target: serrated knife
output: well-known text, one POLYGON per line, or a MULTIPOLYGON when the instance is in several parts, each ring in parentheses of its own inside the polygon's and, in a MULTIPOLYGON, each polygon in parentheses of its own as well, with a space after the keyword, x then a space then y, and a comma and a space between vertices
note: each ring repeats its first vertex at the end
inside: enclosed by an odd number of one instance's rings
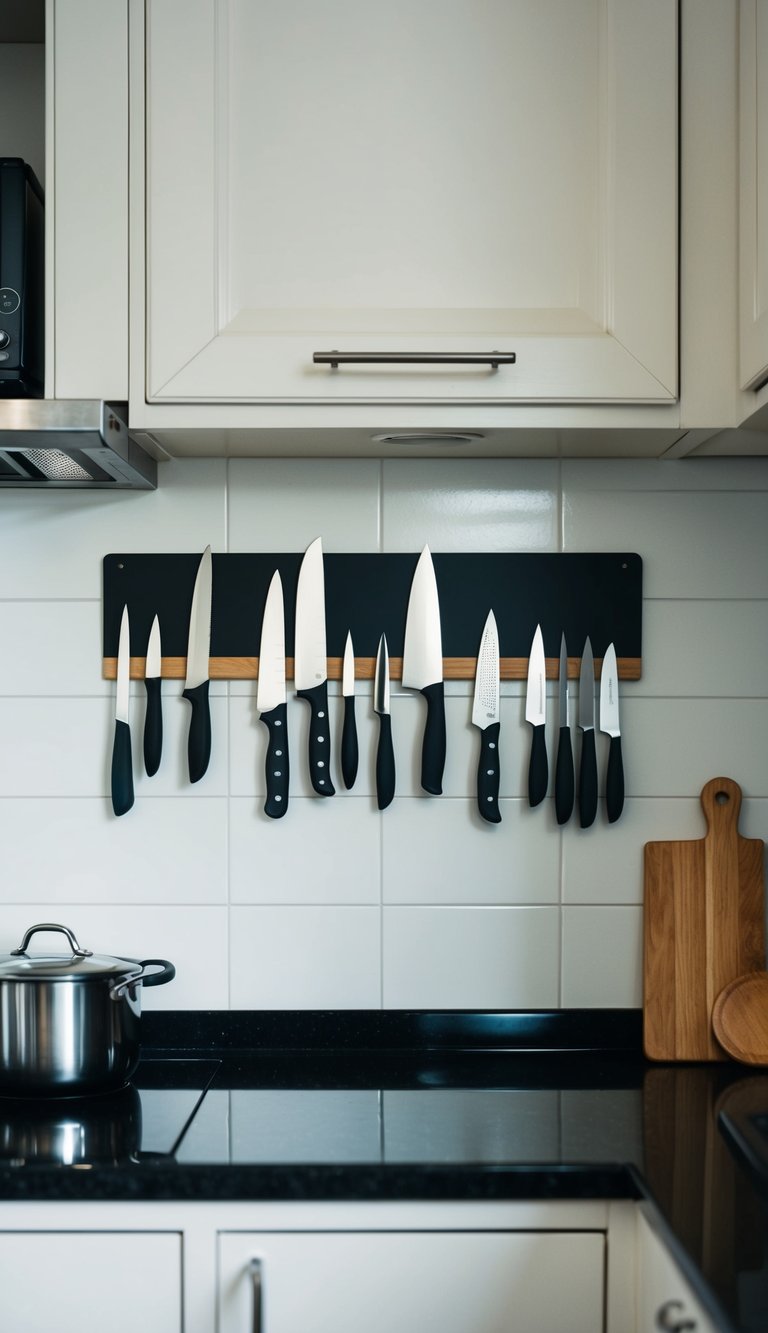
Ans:
POLYGON ((590 638, 587 637, 582 654, 580 673, 579 692, 578 724, 582 732, 580 763, 579 802, 580 825, 583 829, 591 826, 596 816, 598 796, 595 733, 595 686, 593 653, 590 638))
POLYGON ((446 737, 440 609, 435 575, 429 546, 425 545, 418 560, 411 587, 407 611, 402 668, 402 683, 404 687, 419 690, 427 701, 427 714, 422 743, 421 787, 432 795, 441 795, 446 751, 446 737))
POLYGON ((115 729, 111 767, 111 795, 114 814, 119 817, 130 810, 134 803, 134 793, 129 715, 130 693, 130 633, 128 608, 126 604, 122 613, 119 637, 115 713, 115 729))
POLYGON ((266 793, 265 812, 270 818, 281 818, 288 808, 289 766, 285 664, 284 600, 280 573, 276 569, 269 586, 262 619, 259 659, 259 667, 256 704, 268 732, 267 752, 265 762, 266 793))
POLYGON ((541 803, 547 794, 548 780, 548 762, 545 735, 546 709, 546 663, 541 627, 537 624, 530 651, 528 669, 525 714, 526 721, 532 726, 532 734, 528 776, 528 789, 529 805, 533 807, 541 803))
POLYGON ((348 632, 345 644, 342 671, 342 694, 344 701, 344 711, 341 746, 341 765, 345 788, 350 789, 354 786, 357 774, 359 758, 355 711, 355 663, 354 650, 351 632, 348 632))
POLYGON ((313 788, 319 796, 331 796, 335 794, 330 771, 330 732, 328 714, 324 570, 321 538, 317 538, 306 549, 299 572, 296 605, 294 673, 297 696, 307 701, 311 708, 308 749, 309 771, 313 788))
POLYGON ((624 801, 624 777, 619 714, 618 674, 615 646, 611 643, 606 650, 603 660, 600 683, 600 729, 610 737, 606 782, 606 808, 609 822, 614 823, 622 813, 624 801))
POLYGON ((203 777, 209 764, 211 749, 211 725, 209 695, 209 668, 211 625, 212 583, 212 563, 211 548, 208 544, 201 557, 196 576, 191 606, 188 639, 185 688, 182 696, 190 702, 192 709, 188 737, 188 762, 190 782, 195 783, 203 777))
POLYGON ((395 791, 396 772, 391 728, 389 659, 386 637, 382 635, 379 643, 376 661, 373 697, 373 707, 379 718, 379 734, 376 761, 377 806, 380 811, 386 808, 392 803, 395 791))
POLYGON ((500 727, 500 691, 499 678, 500 658, 498 632, 494 614, 491 609, 486 620, 482 635, 477 661, 472 714, 472 724, 480 729, 481 739, 477 778, 477 800, 479 813, 484 820, 491 823, 502 822, 498 800, 500 784, 499 745, 500 727))
POLYGON ((559 700, 559 734, 555 776, 555 807, 557 822, 561 825, 567 823, 573 811, 575 793, 573 755, 570 727, 570 709, 568 675, 568 661, 566 640, 564 632, 561 637, 558 686, 559 700))
POLYGON ((148 776, 153 776, 158 770, 162 756, 163 733, 161 686, 162 655, 159 617, 155 615, 151 628, 146 652, 145 673, 146 706, 143 739, 144 766, 148 776))

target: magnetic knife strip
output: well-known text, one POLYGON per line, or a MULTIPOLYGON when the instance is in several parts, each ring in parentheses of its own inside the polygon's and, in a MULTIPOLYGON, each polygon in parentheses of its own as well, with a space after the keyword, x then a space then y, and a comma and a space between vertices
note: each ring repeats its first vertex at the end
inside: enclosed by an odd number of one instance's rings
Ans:
MULTIPOLYGON (((482 631, 489 609, 493 609, 499 628, 502 679, 525 679, 533 631, 541 623, 549 677, 557 677, 561 633, 565 633, 569 654, 569 676, 578 676, 581 650, 589 634, 597 664, 611 641, 616 647, 619 677, 632 681, 641 677, 642 561, 637 553, 542 554, 490 553, 432 554, 440 603, 445 679, 473 679, 482 631)), ((159 616, 162 639, 162 676, 184 679, 192 593, 201 551, 184 554, 108 554, 103 561, 103 677, 115 678, 120 619, 124 604, 129 608, 132 641, 131 676, 143 678, 146 647, 153 618, 159 616)), ((391 676, 399 679, 409 592, 419 554, 324 554, 326 614, 329 679, 339 679, 346 634, 351 630, 358 678, 373 678, 379 635, 388 636, 391 676)), ((275 568, 280 571, 285 597, 287 676, 292 677, 296 586, 303 553, 213 554, 210 675, 213 680, 257 678, 262 616, 269 584, 275 568)))

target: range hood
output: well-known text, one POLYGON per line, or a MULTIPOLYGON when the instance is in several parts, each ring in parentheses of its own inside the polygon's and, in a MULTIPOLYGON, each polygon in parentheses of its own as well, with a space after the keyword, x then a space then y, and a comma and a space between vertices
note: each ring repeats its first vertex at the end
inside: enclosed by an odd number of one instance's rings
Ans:
POLYGON ((88 400, 0 399, 0 488, 37 488, 139 490, 155 489, 157 484, 157 463, 130 434, 127 425, 127 404, 88 400))

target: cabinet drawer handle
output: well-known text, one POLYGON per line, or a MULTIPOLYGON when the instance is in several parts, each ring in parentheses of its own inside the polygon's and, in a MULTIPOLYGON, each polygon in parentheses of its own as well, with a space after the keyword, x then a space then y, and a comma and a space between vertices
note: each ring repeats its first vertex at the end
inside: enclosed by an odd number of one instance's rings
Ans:
POLYGON ((693 1319, 682 1317, 680 1313, 684 1310, 683 1302, 676 1300, 669 1300, 660 1307, 656 1314, 656 1327, 666 1333, 692 1333, 697 1327, 697 1322, 693 1319))
POLYGON ((252 1286, 252 1333, 263 1333, 262 1312, 262 1264, 260 1259, 254 1258, 249 1261, 248 1269, 252 1286))
POLYGON ((328 364, 334 369, 338 369, 341 364, 402 364, 489 365, 495 370, 501 365, 515 364, 516 360, 516 352, 463 353, 451 352, 345 352, 334 350, 314 352, 313 357, 313 364, 328 364))

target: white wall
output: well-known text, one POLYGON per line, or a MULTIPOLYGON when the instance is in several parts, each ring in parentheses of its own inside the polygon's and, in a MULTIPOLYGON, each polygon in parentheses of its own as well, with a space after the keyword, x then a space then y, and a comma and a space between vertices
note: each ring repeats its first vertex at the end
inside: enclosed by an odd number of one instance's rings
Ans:
MULTIPOLYGON (((0 493, 0 951, 15 947, 27 924, 52 918, 72 925, 85 945, 100 951, 172 958, 179 970, 174 985, 145 993, 147 1008, 621 1007, 641 1004, 642 848, 647 839, 703 836, 698 791, 713 775, 731 776, 743 787, 742 833, 768 840, 768 460, 646 462, 210 460, 167 463, 155 494, 0 493), (627 803, 620 823, 558 829, 551 806, 530 811, 524 798, 529 743, 520 683, 503 686, 502 825, 488 827, 476 815, 473 787, 478 737, 470 726, 471 682, 448 686, 449 753, 443 798, 420 796, 417 776, 423 702, 406 691, 392 701, 399 796, 381 815, 372 796, 376 729, 368 687, 357 684, 362 767, 354 792, 323 802, 310 796, 303 763, 308 709, 291 703, 292 789, 288 817, 272 823, 262 814, 265 728, 257 722, 254 681, 212 685, 214 752, 208 775, 193 788, 185 781, 187 706, 175 681, 164 682, 166 746, 161 772, 151 780, 140 774, 143 686, 135 695, 136 806, 115 820, 108 797, 114 685, 101 680, 101 559, 107 552, 136 551, 299 551, 320 533, 327 551, 418 551, 427 540, 435 551, 638 551, 644 559, 643 679, 622 689, 627 803)), ((336 755, 341 717, 335 698, 336 755)))

